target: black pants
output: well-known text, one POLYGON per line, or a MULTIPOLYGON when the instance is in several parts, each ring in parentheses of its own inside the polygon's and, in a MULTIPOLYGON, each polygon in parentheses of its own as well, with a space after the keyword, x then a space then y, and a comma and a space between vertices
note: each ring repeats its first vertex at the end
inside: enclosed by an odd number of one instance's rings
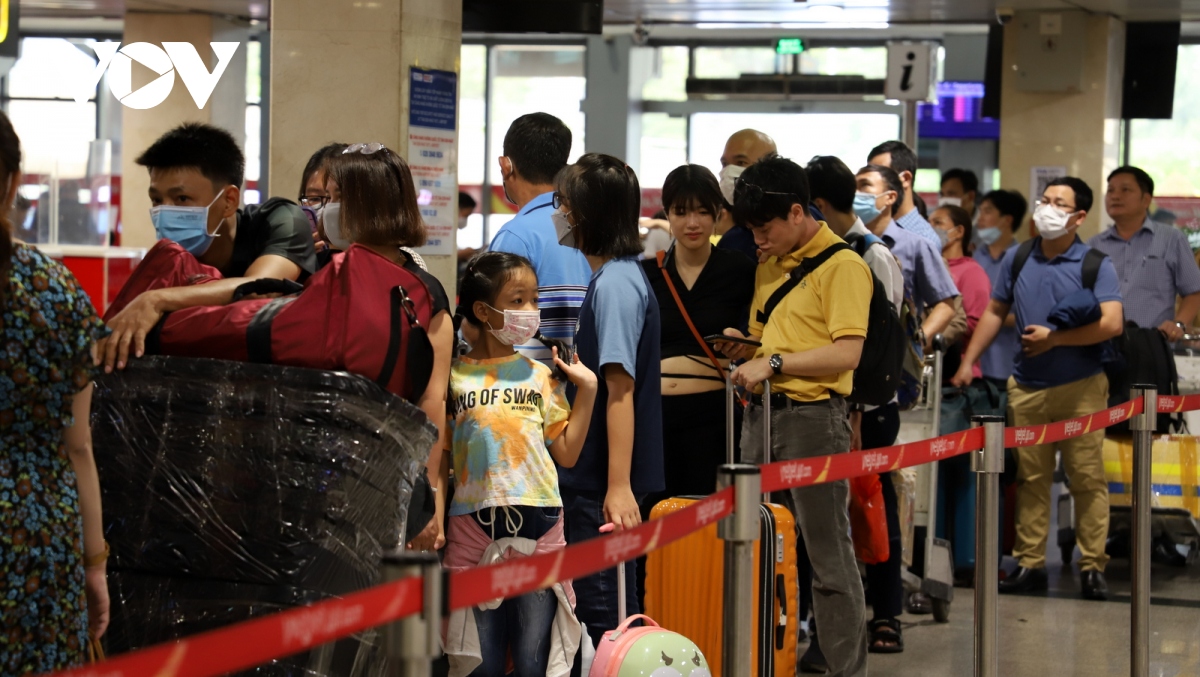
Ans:
MULTIPOLYGON (((866 566, 866 600, 873 607, 875 619, 891 619, 900 616, 903 606, 901 528, 899 518, 897 493, 889 474, 881 474, 881 479, 888 530, 890 555, 887 561, 879 564, 866 566)), ((894 403, 864 413, 862 425, 862 442, 864 450, 894 445, 900 424, 898 409, 894 403)))

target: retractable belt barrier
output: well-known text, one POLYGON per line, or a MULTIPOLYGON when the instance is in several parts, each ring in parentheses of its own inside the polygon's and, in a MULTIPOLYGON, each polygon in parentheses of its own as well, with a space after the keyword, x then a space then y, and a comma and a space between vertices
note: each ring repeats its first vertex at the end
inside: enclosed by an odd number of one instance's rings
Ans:
MULTIPOLYGON (((62 677, 214 677, 277 659, 420 613, 424 607, 422 578, 414 576, 301 608, 289 610, 125 654, 100 663, 52 674, 62 677)), ((450 610, 468 608, 491 600, 515 597, 565 581, 593 574, 667 545, 732 514, 735 486, 729 486, 685 509, 625 531, 579 543, 553 553, 520 558, 452 574, 447 581, 448 599, 440 602, 450 610)), ((984 427, 978 427, 962 432, 891 447, 761 465, 761 492, 773 492, 920 465, 984 448, 984 427)), ((1021 447, 1052 443, 1107 428, 1142 413, 1141 398, 1090 415, 1045 425, 1003 429, 1005 447, 1021 447)), ((1200 395, 1157 397, 1157 412, 1168 413, 1200 410, 1200 395)))

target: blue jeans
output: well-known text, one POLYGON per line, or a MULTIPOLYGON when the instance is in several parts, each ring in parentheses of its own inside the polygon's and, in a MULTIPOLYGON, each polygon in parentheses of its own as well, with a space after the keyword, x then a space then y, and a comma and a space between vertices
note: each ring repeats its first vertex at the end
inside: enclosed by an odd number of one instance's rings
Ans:
MULTIPOLYGON (((617 605, 617 573, 614 567, 586 577, 574 580, 573 585, 576 596, 576 617, 585 624, 594 646, 598 644, 604 633, 617 627, 619 623, 617 605)), ((606 522, 603 509, 605 492, 585 491, 576 491, 563 487, 561 491, 563 501, 567 543, 571 545, 600 536, 599 530, 606 522)), ((637 593, 637 564, 635 560, 625 563, 626 599, 627 615, 641 614, 637 593)), ((644 496, 636 496, 640 504, 644 496)))
MULTIPOLYGON (((558 602, 553 589, 546 589, 503 601, 498 608, 484 611, 473 607, 479 636, 482 664, 471 673, 472 677, 501 677, 506 674, 507 656, 511 652, 517 677, 540 677, 546 674, 550 648, 550 633, 557 612, 558 602)), ((536 540, 553 528, 559 518, 560 509, 523 506, 512 506, 508 508, 484 509, 471 515, 485 532, 496 539, 515 536, 536 540), (518 527, 515 532, 510 527, 518 527)))

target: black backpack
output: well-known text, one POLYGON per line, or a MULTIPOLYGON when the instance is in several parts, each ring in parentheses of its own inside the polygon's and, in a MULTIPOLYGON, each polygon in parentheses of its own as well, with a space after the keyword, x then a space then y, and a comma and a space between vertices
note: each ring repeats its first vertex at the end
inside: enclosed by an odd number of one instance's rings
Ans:
MULTIPOLYGON (((869 309, 868 328, 859 363, 854 372, 852 393, 847 399, 853 403, 876 406, 887 404, 894 396, 901 379, 906 345, 906 337, 900 319, 886 294, 882 284, 872 271, 873 291, 869 309)), ((817 269, 836 253, 845 250, 854 251, 849 244, 836 243, 812 257, 804 259, 796 270, 768 299, 757 319, 765 325, 772 312, 782 299, 808 275, 817 269)))
MULTIPOLYGON (((1111 340, 1108 345, 1100 344, 1099 349, 1113 357, 1103 360, 1109 384, 1109 407, 1129 401, 1132 384, 1155 384, 1160 395, 1178 395, 1178 378, 1173 354, 1167 340, 1157 328, 1143 328, 1127 321, 1123 335, 1111 340)), ((1098 250, 1089 248, 1082 265, 1082 283, 1085 288, 1093 291, 1101 264, 1106 255, 1098 250)), ((1040 243, 1040 238, 1033 238, 1020 245, 1014 259, 1010 278, 1014 289, 1018 275, 1035 247, 1040 243)), ((1156 433, 1168 434, 1175 418, 1170 414, 1157 414, 1156 433)), ((1130 432, 1129 421, 1108 428, 1109 434, 1126 434, 1130 432)))

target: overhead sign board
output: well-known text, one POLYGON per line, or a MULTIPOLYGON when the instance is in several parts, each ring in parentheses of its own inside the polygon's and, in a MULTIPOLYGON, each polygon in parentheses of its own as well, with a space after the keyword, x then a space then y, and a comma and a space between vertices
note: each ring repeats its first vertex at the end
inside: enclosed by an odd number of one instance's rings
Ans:
POLYGON ((934 70, 936 65, 935 52, 937 46, 925 43, 901 42, 888 44, 888 62, 885 92, 885 98, 906 101, 933 101, 934 70))

